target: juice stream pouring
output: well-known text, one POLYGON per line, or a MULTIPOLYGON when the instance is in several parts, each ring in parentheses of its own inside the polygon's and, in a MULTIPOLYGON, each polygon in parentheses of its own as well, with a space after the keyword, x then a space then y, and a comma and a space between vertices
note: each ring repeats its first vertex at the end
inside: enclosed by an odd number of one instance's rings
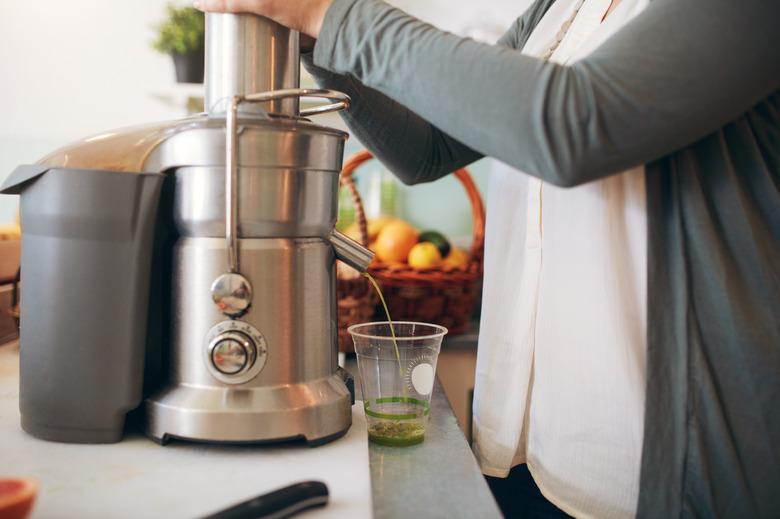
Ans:
POLYGON ((400 353, 394 328, 392 321, 390 317, 389 310, 380 288, 377 282, 368 272, 362 273, 372 285, 376 291, 379 297, 385 312, 389 325, 399 369, 399 375, 403 381, 403 369, 401 364, 400 353))

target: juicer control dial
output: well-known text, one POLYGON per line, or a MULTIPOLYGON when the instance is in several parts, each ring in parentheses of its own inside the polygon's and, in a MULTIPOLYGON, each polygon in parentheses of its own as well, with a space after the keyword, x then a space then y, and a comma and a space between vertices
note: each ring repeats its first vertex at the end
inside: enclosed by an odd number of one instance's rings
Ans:
POLYGON ((221 373, 225 375, 235 375, 240 374, 250 368, 254 362, 256 354, 256 347, 250 338, 241 332, 233 332, 221 336, 211 351, 211 360, 215 368, 221 373))
POLYGON ((249 324, 239 321, 225 321, 214 326, 207 335, 204 353, 204 359, 206 366, 213 376, 224 383, 237 384, 245 383, 258 375, 265 365, 267 358, 266 342, 262 334, 249 324))

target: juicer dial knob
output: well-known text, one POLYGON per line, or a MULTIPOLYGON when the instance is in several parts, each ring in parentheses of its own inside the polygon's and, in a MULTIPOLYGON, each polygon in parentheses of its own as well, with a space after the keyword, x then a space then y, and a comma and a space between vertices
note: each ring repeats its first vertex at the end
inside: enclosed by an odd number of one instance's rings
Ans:
POLYGON ((214 345, 211 351, 211 362, 216 370, 225 375, 238 375, 246 371, 252 367, 256 357, 256 347, 252 340, 244 334, 239 332, 233 332, 221 336, 214 345))
POLYGON ((209 372, 217 379, 224 383, 233 385, 245 383, 256 377, 262 370, 266 364, 268 352, 264 336, 256 329, 248 323, 236 320, 222 322, 214 326, 208 333, 206 338, 203 359, 209 372))

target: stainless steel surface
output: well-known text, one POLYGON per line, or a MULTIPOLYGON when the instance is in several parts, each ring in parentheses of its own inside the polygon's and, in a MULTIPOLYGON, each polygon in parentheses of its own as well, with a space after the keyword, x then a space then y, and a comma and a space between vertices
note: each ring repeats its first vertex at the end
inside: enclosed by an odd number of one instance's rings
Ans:
MULTIPOLYGON (((254 285, 263 289, 255 291, 251 311, 236 323, 248 323, 264 336, 268 350, 268 364, 259 377, 252 381, 253 385, 296 383, 328 376, 337 370, 337 353, 330 347, 337 334, 334 255, 329 243, 320 239, 243 239, 240 254, 245 276, 254 285)), ((180 238, 174 248, 172 296, 172 330, 173 382, 207 386, 215 383, 201 356, 202 346, 212 327, 223 322, 224 318, 217 308, 204 298, 202 289, 223 269, 223 240, 211 238, 180 238)))
POLYGON ((245 314, 250 308, 253 294, 251 285, 247 279, 243 276, 234 272, 230 272, 219 275, 213 282, 211 288, 212 300, 222 314, 232 318, 238 318, 245 314))
MULTIPOLYGON (((337 194, 334 190, 338 185, 338 171, 257 168, 241 168, 239 182, 242 186, 239 190, 239 219, 238 230, 239 238, 262 237, 315 237, 328 238, 335 222, 337 207, 337 194)), ((224 222, 224 206, 222 196, 224 185, 222 167, 188 167, 175 170, 177 188, 174 194, 174 209, 177 229, 185 236, 223 237, 223 272, 225 267, 224 222), (207 193, 213 198, 210 202, 207 193)))
MULTIPOLYGON (((239 237, 327 237, 336 222, 338 177, 344 145, 344 134, 325 131, 303 124, 271 124, 243 121, 238 146, 233 148, 238 154, 240 165, 234 186, 237 190, 237 233, 239 237)), ((205 144, 224 150, 225 131, 218 146, 212 139, 213 129, 200 132, 201 139, 193 132, 176 136, 161 147, 159 154, 184 155, 189 149, 202 166, 176 168, 175 213, 176 225, 185 236, 226 236, 227 173, 223 167, 218 167, 220 156, 196 157, 205 144)), ((165 156, 164 163, 173 162, 165 156)))
MULTIPOLYGON (((200 116, 112 130, 91 136, 69 144, 45 156, 37 163, 51 167, 89 169, 135 173, 159 173, 179 167, 198 165, 225 167, 225 119, 200 116)), ((340 167, 342 154, 338 153, 336 157, 328 149, 342 150, 347 134, 338 130, 314 124, 304 119, 271 119, 253 115, 239 119, 240 146, 238 162, 243 167, 293 166, 288 159, 295 157, 298 165, 306 164, 305 169, 331 169, 335 160, 340 167), (334 141, 343 141, 337 145, 334 141)))
MULTIPOLYGON (((211 115, 224 115, 232 96, 283 89, 297 88, 299 84, 299 34, 266 18, 248 14, 226 14, 208 13, 206 17, 205 109, 211 115)), ((246 106, 241 109, 246 112, 265 110, 269 112, 293 116, 298 114, 298 97, 274 100, 270 105, 259 107, 246 106)))
POLYGON ((235 385, 232 379, 215 376, 205 345, 214 340, 212 327, 224 322, 220 311, 213 304, 204 304, 201 289, 224 269, 224 240, 220 238, 197 238, 181 237, 174 248, 170 386, 147 401, 149 434, 160 439, 165 434, 181 438, 217 441, 260 441, 302 436, 311 441, 343 432, 349 427, 349 393, 337 372, 337 327, 335 289, 335 255, 330 243, 320 238, 302 239, 241 239, 239 252, 243 275, 256 287, 251 310, 241 320, 231 321, 238 329, 249 324, 264 338, 266 354, 265 366, 257 376, 235 385))
POLYGON ((234 320, 220 322, 210 329, 204 341, 203 361, 207 368, 215 379, 229 385, 245 384, 255 378, 266 366, 268 350, 266 341, 263 334, 246 322, 234 320), (216 356, 221 348, 224 352, 230 354, 227 358, 221 359, 216 356))
POLYGON ((205 441, 236 442, 260 442, 288 440, 302 438, 310 442, 316 442, 335 437, 347 431, 351 424, 350 395, 338 373, 327 377, 294 384, 270 385, 236 389, 212 386, 177 385, 167 388, 146 403, 146 434, 163 442, 172 438, 205 441))
MULTIPOLYGON (((234 96, 231 100, 226 117, 226 160, 225 183, 226 232, 228 255, 228 264, 229 272, 238 272, 237 257, 237 245, 238 206, 239 202, 238 193, 238 142, 237 113, 239 106, 243 103, 253 103, 266 102, 293 97, 298 98, 303 95, 314 95, 336 100, 333 104, 310 110, 316 113, 339 110, 347 107, 349 103, 349 97, 344 94, 330 90, 291 89, 278 91, 253 94, 245 96, 234 96)), ((287 159, 295 160, 294 156, 287 159)))
MULTIPOLYGON (((231 104, 222 133, 223 163, 209 156, 190 162, 199 165, 175 168, 173 217, 179 239, 174 248, 170 385, 147 401, 147 433, 162 440, 169 437, 206 441, 269 441, 304 436, 310 443, 334 437, 349 429, 351 396, 337 370, 337 327, 335 289, 335 252, 328 239, 335 223, 339 172, 343 150, 344 135, 291 119, 238 118, 238 107, 243 98, 237 95, 231 104), (215 334, 223 314, 235 317, 243 310, 242 320, 229 321, 229 326, 250 327, 257 332, 246 340, 227 329, 215 334), (202 290, 216 278, 226 283, 216 282, 212 293, 218 305, 204 305, 202 290), (216 361, 220 351, 229 355, 222 366, 216 361), (234 282, 239 271, 247 282, 234 282), (251 363, 253 344, 258 359, 251 363), (263 161, 261 167, 253 167, 252 160, 263 161)), ((213 141, 214 126, 208 121, 200 129, 176 135, 158 147, 148 162, 172 163, 170 156, 195 157, 213 141)))
MULTIPOLYGON (((239 171, 239 234, 243 236, 269 237, 328 236, 336 221, 338 179, 346 134, 302 120, 267 121, 254 118, 240 119, 238 155, 239 171)), ((225 120, 203 117, 187 119, 106 132, 69 145, 46 156, 40 163, 53 167, 135 172, 171 171, 176 177, 175 208, 178 229, 186 236, 225 236, 224 204, 225 120)))
MULTIPOLYGON (((239 106, 243 103, 254 103, 267 102, 305 95, 314 95, 336 100, 333 104, 309 110, 314 113, 322 113, 346 108, 349 103, 349 97, 342 93, 326 90, 291 89, 278 91, 253 94, 245 96, 237 95, 232 97, 226 115, 226 144, 225 191, 224 195, 225 203, 225 230, 228 273, 239 273, 238 256, 238 223, 239 205, 238 186, 238 133, 237 123, 239 106)), ((327 201, 328 193, 322 193, 327 201)))
POLYGON ((255 354, 255 350, 254 346, 247 337, 236 334, 232 334, 229 336, 220 338, 211 349, 210 360, 215 369, 223 375, 235 375, 244 372, 247 367, 253 365, 255 354))
POLYGON ((237 228, 238 222, 238 177, 237 122, 238 97, 233 97, 226 115, 226 139, 225 152, 226 156, 225 177, 225 230, 227 254, 227 264, 228 272, 233 273, 238 272, 238 232, 237 228))
MULTIPOLYGON (((420 519, 436 519, 444 517, 483 518, 498 518, 502 516, 497 505, 466 440, 458 426, 454 414, 441 385, 437 379, 432 393, 430 418, 424 443, 407 447, 388 447, 369 442, 369 450, 374 518, 379 519, 405 517, 414 517, 420 519)), ((352 357, 347 359, 346 368, 357 376, 358 371, 355 361, 352 357)), ((361 395, 360 390, 356 388, 358 399, 361 395)))
POLYGON ((344 234, 334 229, 331 234, 330 241, 334 248, 337 259, 342 261, 360 272, 366 272, 370 263, 374 257, 374 253, 370 250, 344 234))
MULTIPOLYGON (((38 164, 53 167, 115 171, 132 173, 143 172, 157 173, 182 163, 187 164, 194 158, 186 155, 186 149, 178 149, 172 153, 166 148, 163 160, 155 160, 160 146, 179 134, 199 130, 207 125, 209 121, 204 117, 198 116, 191 118, 161 122, 111 130, 90 136, 69 144, 50 153, 41 159, 38 164), (151 164, 146 163, 151 158, 151 164)), ((219 150, 223 158, 225 150, 219 150)))

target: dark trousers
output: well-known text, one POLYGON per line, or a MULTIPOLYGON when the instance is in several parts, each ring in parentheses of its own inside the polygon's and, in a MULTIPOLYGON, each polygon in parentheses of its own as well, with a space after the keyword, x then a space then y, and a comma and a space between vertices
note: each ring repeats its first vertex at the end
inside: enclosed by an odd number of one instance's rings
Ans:
POLYGON ((559 509, 544 497, 535 483, 525 464, 521 464, 513 468, 507 478, 486 477, 487 482, 504 516, 510 519, 553 519, 567 518, 571 517, 559 509))

